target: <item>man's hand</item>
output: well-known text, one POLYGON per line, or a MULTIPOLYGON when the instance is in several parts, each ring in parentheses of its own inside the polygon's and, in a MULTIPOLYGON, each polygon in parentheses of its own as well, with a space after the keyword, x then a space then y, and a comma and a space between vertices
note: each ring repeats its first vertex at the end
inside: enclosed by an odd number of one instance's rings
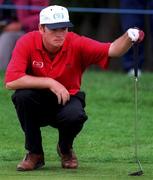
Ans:
POLYGON ((131 28, 127 30, 128 36, 134 44, 136 42, 141 43, 139 42, 143 41, 145 35, 143 31, 138 29, 139 28, 131 28))
POLYGON ((60 104, 65 105, 67 101, 71 100, 70 99, 70 95, 68 91, 62 84, 57 81, 52 79, 52 84, 50 88, 49 88, 55 95, 56 93, 56 95, 58 99, 58 104, 60 104))

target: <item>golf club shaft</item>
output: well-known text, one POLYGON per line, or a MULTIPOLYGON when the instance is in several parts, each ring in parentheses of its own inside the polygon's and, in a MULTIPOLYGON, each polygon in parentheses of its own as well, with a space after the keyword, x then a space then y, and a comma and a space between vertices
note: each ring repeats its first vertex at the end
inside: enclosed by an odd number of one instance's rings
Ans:
POLYGON ((138 164, 141 171, 142 171, 142 167, 140 162, 138 158, 138 133, 137 135, 138 131, 138 44, 135 44, 134 51, 134 55, 135 65, 134 69, 135 75, 135 84, 134 82, 135 86, 134 84, 135 88, 134 86, 135 91, 134 89, 135 93, 134 91, 135 97, 135 136, 134 134, 135 138, 135 157, 136 161, 138 164))
POLYGON ((135 121, 134 126, 134 136, 135 140, 134 138, 135 144, 135 158, 137 162, 138 160, 138 146, 137 131, 137 127, 138 113, 138 79, 139 78, 135 77, 135 83, 134 84, 135 88, 134 86, 135 92, 134 90, 135 95, 134 93, 135 99, 134 97, 135 101, 135 120, 134 123, 135 121))
POLYGON ((138 135, 137 133, 138 131, 138 79, 139 78, 135 77, 135 157, 136 161, 138 164, 141 171, 142 171, 142 167, 140 162, 138 158, 138 137, 137 139, 138 135))
POLYGON ((134 101, 135 107, 135 113, 134 134, 134 139, 135 149, 134 153, 136 162, 138 164, 139 168, 139 170, 135 172, 128 174, 131 176, 140 176, 144 174, 142 168, 141 164, 138 158, 138 133, 137 135, 138 129, 138 44, 136 44, 133 46, 133 50, 134 54, 133 52, 134 68, 134 74, 135 78, 134 83, 134 97, 135 103, 134 101))

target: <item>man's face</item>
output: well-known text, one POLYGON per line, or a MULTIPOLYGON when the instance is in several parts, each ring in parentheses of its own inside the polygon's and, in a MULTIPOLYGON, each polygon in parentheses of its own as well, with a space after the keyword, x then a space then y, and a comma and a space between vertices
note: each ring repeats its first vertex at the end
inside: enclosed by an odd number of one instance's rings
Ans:
POLYGON ((53 52, 59 49, 60 49, 63 44, 66 37, 67 31, 68 33, 68 28, 62 28, 49 30, 51 29, 49 29, 45 26, 41 26, 40 25, 39 30, 42 35, 43 41, 45 47, 48 51, 53 52))

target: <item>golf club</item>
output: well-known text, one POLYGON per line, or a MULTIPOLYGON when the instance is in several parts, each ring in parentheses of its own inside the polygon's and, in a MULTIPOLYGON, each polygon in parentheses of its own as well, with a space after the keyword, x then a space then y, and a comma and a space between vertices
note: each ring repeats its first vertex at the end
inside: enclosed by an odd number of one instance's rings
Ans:
POLYGON ((133 50, 134 68, 134 80, 135 78, 134 84, 134 88, 135 104, 135 123, 134 128, 135 126, 134 132, 135 150, 134 154, 135 156, 135 160, 138 165, 139 168, 138 171, 130 173, 129 175, 132 176, 140 176, 144 174, 141 164, 138 158, 138 142, 137 133, 138 127, 137 123, 138 119, 138 52, 139 48, 137 42, 135 45, 134 43, 133 50))

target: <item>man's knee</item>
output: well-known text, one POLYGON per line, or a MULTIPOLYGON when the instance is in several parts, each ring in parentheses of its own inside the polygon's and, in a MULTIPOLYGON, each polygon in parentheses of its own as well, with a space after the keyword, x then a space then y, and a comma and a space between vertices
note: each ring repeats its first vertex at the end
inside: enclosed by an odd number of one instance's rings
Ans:
POLYGON ((62 115, 59 120, 59 123, 71 126, 75 125, 76 126, 82 124, 87 120, 87 116, 84 110, 82 109, 71 109, 71 111, 67 111, 63 113, 62 114, 62 115))
POLYGON ((69 114, 69 112, 66 116, 66 119, 71 123, 76 124, 80 123, 78 124, 82 123, 81 124, 87 119, 86 113, 85 115, 85 112, 81 111, 80 112, 76 112, 72 113, 69 114))

